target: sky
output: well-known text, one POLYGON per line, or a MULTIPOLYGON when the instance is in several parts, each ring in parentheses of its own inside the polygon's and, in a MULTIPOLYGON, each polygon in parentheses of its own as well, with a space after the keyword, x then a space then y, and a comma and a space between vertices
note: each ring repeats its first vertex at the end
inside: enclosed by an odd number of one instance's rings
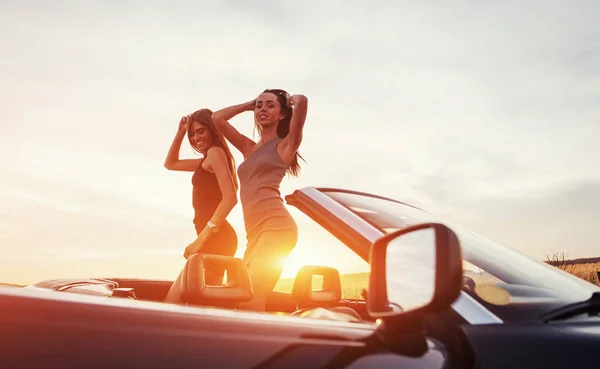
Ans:
MULTIPOLYGON (((281 188, 284 195, 304 186, 329 186, 370 192, 409 202, 541 261, 555 250, 574 258, 598 256, 600 201, 600 29, 600 3, 594 1, 512 2, 491 5, 469 1, 440 2, 276 1, 136 1, 104 2, 4 0, 0 6, 0 210, 0 282, 29 283, 44 279, 77 276, 128 276, 174 279, 183 265, 183 248, 193 240, 190 173, 168 172, 162 165, 181 117, 200 108, 216 109, 253 99, 266 88, 281 88, 308 96, 309 107, 301 153, 306 160, 300 177, 286 179, 281 188)), ((337 242, 292 208, 301 230, 295 264, 343 260, 342 271, 358 271, 360 262, 346 257, 340 244, 323 254, 320 245, 337 242)), ((241 240, 237 256, 243 255, 245 237, 239 204, 229 217, 241 240)), ((253 137, 253 117, 247 113, 231 121, 241 132, 253 137)), ((181 156, 195 156, 184 143, 181 156)))

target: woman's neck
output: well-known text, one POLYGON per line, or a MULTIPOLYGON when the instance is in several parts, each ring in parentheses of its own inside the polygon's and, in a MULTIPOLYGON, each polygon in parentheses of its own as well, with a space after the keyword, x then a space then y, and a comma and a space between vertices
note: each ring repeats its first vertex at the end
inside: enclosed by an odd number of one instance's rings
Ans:
POLYGON ((274 127, 269 127, 264 129, 261 131, 261 135, 260 142, 263 143, 269 141, 278 137, 276 125, 272 126, 274 127))

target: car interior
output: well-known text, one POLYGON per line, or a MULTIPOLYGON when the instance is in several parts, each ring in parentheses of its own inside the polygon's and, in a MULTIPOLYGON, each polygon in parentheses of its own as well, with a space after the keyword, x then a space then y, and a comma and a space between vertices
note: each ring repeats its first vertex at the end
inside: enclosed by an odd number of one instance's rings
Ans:
MULTIPOLYGON (((291 292, 272 291, 267 299, 265 312, 270 314, 308 318, 346 321, 351 322, 372 322, 376 320, 368 314, 365 300, 342 298, 340 274, 336 268, 316 265, 304 265, 296 274, 291 292), (322 278, 322 285, 317 287, 314 281, 315 277, 322 278)), ((214 307, 235 310, 238 304, 252 298, 251 285, 246 268, 239 258, 197 254, 186 262, 182 279, 182 299, 186 305, 214 307), (204 282, 203 274, 205 269, 215 263, 220 263, 222 268, 227 271, 227 280, 222 286, 207 286, 204 282)), ((125 298, 144 301, 163 302, 173 282, 168 280, 155 280, 124 278, 85 278, 81 279, 49 280, 32 285, 32 287, 64 292, 103 296, 113 298, 125 298)), ((495 314, 503 316, 508 320, 534 319, 542 308, 548 310, 553 309, 563 303, 552 296, 544 298, 529 298, 531 287, 509 285, 505 283, 496 284, 512 295, 511 304, 501 304, 489 303, 476 292, 477 283, 471 277, 464 275, 462 290, 495 314)), ((536 297, 541 292, 536 290, 536 297)))
MULTIPOLYGON (((306 318, 341 320, 356 322, 372 322, 376 320, 368 314, 365 300, 342 298, 340 273, 335 268, 317 265, 304 265, 296 274, 291 292, 272 291, 268 297, 266 305, 266 313, 306 318), (323 281, 320 286, 314 283, 315 278, 319 278, 323 281)), ((240 259, 215 255, 196 254, 186 262, 182 275, 182 300, 186 305, 214 307, 228 309, 237 309, 237 304, 248 300, 252 297, 251 286, 247 270, 240 259), (227 279, 222 286, 206 286, 203 276, 205 269, 218 266, 226 271, 227 279)), ((85 279, 51 280, 36 283, 33 287, 65 292, 97 295, 114 298, 126 298, 145 301, 163 302, 173 282, 168 280, 154 280, 127 278, 89 278, 85 279)), ((533 302, 527 301, 503 306, 488 303, 475 292, 476 282, 466 274, 463 278, 463 290, 479 302, 495 313, 510 313, 515 310, 515 318, 531 318, 540 304, 556 304, 554 300, 533 302), (526 309, 528 305, 532 305, 533 313, 526 309)), ((505 286, 513 295, 520 296, 524 293, 518 293, 505 286)))
MULTIPOLYGON (((315 265, 304 265, 296 274, 291 293, 276 291, 272 291, 267 300, 265 313, 307 318, 357 322, 375 321, 367 312, 365 300, 342 299, 341 280, 338 270, 331 267, 315 265), (322 278, 322 285, 315 288, 314 278, 322 278)), ((238 258, 204 254, 195 254, 187 260, 181 275, 181 299, 187 306, 202 306, 229 309, 237 309, 237 304, 249 300, 252 296, 252 289, 248 272, 242 261, 238 258), (218 267, 226 271, 226 279, 222 285, 216 286, 206 285, 204 277, 205 270, 218 267)), ((172 284, 172 281, 123 278, 89 278, 78 280, 51 280, 38 283, 33 287, 72 293, 90 294, 113 298, 125 298, 146 301, 163 302, 172 284)))

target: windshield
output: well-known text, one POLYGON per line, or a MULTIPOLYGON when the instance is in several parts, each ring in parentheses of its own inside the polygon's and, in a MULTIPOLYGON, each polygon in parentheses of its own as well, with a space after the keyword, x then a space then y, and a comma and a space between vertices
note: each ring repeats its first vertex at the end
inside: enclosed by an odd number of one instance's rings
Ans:
MULTIPOLYGON (((540 262, 470 231, 445 221, 420 209, 392 200, 359 193, 324 190, 325 194, 337 201, 383 232, 388 233, 405 228, 412 225, 430 222, 442 223, 450 227, 457 235, 461 244, 465 285, 463 289, 473 293, 487 308, 491 305, 506 305, 510 303, 531 304, 546 304, 549 311, 558 302, 582 301, 589 298, 593 292, 600 290, 598 287, 547 264, 540 262), (508 295, 509 299, 497 299, 499 295, 508 295), (490 298, 490 287, 502 293, 492 293, 490 298)), ((490 310, 495 310, 493 306, 490 310)))

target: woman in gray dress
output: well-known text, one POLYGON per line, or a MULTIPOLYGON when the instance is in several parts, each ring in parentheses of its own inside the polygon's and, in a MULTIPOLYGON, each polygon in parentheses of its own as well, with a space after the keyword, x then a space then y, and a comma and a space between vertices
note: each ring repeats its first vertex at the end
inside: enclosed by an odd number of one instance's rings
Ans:
POLYGON ((265 311, 266 296, 274 288, 282 272, 284 259, 291 253, 297 242, 298 236, 297 225, 285 206, 279 190, 281 181, 286 174, 297 176, 300 170, 298 150, 302 140, 302 133, 307 113, 308 100, 304 95, 290 95, 281 89, 266 90, 254 100, 233 106, 214 112, 212 118, 219 131, 244 155, 244 161, 238 166, 238 175, 240 183, 240 195, 247 237, 247 245, 244 257, 253 286, 254 296, 248 303, 240 304, 240 309, 265 311), (255 142, 238 131, 227 121, 245 111, 254 111, 254 120, 260 134, 260 139, 255 142))

